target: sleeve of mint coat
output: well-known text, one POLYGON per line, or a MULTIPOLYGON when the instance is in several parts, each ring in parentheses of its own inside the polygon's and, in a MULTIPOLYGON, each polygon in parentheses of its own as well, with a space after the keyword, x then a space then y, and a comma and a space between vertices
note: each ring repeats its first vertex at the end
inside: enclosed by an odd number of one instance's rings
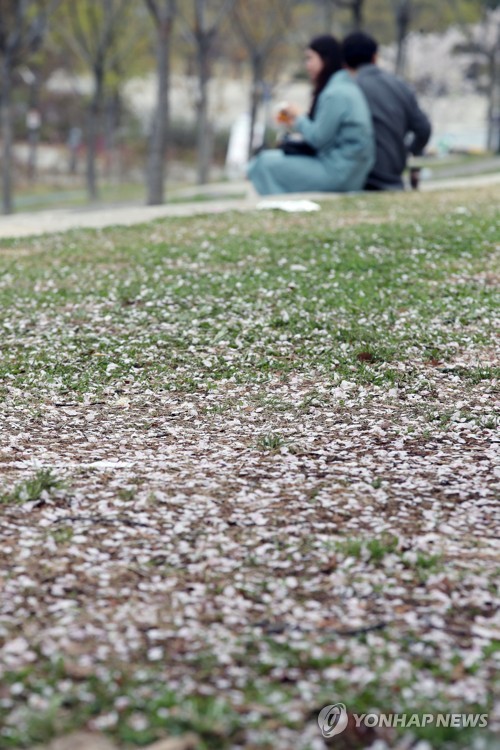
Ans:
POLYGON ((337 91, 319 97, 315 119, 311 120, 308 116, 300 116, 296 119, 294 129, 302 134, 306 142, 318 150, 333 147, 338 132, 350 109, 349 97, 342 91, 337 91))

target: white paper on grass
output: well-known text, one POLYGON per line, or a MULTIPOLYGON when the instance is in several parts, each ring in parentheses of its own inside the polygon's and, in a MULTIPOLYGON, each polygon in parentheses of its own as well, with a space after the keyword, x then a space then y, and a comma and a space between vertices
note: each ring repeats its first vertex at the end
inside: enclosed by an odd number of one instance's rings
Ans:
POLYGON ((320 205, 312 201, 308 200, 265 200, 267 201, 262 201, 257 204, 257 209, 267 209, 282 210, 288 212, 311 212, 320 210, 320 205))

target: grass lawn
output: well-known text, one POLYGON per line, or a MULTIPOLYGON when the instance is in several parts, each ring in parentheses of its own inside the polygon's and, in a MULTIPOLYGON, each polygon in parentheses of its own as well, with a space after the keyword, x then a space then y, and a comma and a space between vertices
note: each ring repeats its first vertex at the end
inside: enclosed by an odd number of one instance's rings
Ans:
MULTIPOLYGON (((63 208, 67 209, 80 207, 85 208, 89 205, 88 196, 84 186, 53 186, 41 182, 34 185, 25 185, 16 191, 14 198, 14 205, 15 211, 30 212, 63 208)), ((135 183, 122 183, 116 184, 103 182, 100 186, 100 197, 104 204, 117 204, 127 202, 137 202, 144 201, 145 190, 143 185, 135 183)))
POLYGON ((107 734, 118 747, 142 746, 161 738, 190 735, 184 746, 204 750, 320 750, 324 748, 494 748, 500 722, 494 680, 500 652, 498 602, 498 366, 500 187, 440 194, 350 196, 324 205, 320 213, 291 215, 260 211, 164 220, 135 228, 84 231, 5 242, 0 250, 1 357, 0 362, 0 747, 32 747, 79 728, 107 734), (354 714, 451 714, 488 714, 488 728, 427 725, 357 728, 354 714), (351 717, 346 731, 324 744, 316 720, 321 707, 342 701, 351 717))

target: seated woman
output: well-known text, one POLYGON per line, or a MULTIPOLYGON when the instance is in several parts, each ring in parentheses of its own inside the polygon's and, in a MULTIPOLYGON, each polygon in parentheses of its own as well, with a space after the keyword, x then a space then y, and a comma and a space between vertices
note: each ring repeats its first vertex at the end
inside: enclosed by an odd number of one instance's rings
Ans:
POLYGON ((258 193, 262 195, 299 192, 344 192, 361 190, 374 162, 374 140, 371 116, 364 95, 348 72, 342 69, 340 45, 333 36, 325 35, 312 40, 306 52, 306 68, 313 85, 313 95, 312 104, 308 115, 300 116, 295 106, 289 106, 280 113, 315 151, 314 155, 291 155, 278 148, 261 151, 249 164, 248 175, 258 193))

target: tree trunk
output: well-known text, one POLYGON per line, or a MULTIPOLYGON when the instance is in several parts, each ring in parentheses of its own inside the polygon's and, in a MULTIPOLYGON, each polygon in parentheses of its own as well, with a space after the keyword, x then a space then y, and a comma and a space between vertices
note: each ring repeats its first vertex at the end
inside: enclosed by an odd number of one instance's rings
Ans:
POLYGON ((249 157, 253 155, 255 131, 259 106, 262 92, 263 63, 260 55, 255 55, 252 60, 252 84, 250 100, 250 121, 249 144, 249 157))
POLYGON ((28 176, 31 181, 34 181, 37 175, 37 157, 38 145, 40 137, 40 130, 41 122, 39 116, 39 102, 40 96, 41 76, 39 70, 35 69, 34 76, 30 86, 29 107, 29 112, 28 119, 32 113, 36 113, 35 118, 38 114, 38 122, 29 119, 27 124, 28 126, 28 143, 29 147, 28 160, 28 176))
POLYGON ((39 128, 30 128, 28 132, 28 144, 29 148, 28 159, 28 177, 30 181, 35 181, 37 174, 37 155, 40 131, 39 128))
POLYGON ((331 2, 340 8, 344 8, 350 10, 352 15, 352 25, 355 31, 361 30, 363 26, 363 14, 364 0, 331 0, 331 2))
POLYGON ((407 38, 411 21, 412 12, 411 5, 411 0, 400 0, 396 9, 396 24, 397 52, 395 64, 395 73, 400 76, 404 76, 406 64, 406 54, 407 38))
POLYGON ((488 121, 487 148, 495 153, 500 153, 500 22, 497 28, 497 42, 491 50, 488 61, 489 75, 488 98, 488 121))
POLYGON ((94 93, 90 105, 88 114, 87 135, 87 187, 88 197, 90 201, 95 201, 99 198, 97 179, 97 167, 96 163, 97 151, 97 141, 100 130, 100 119, 102 107, 103 87, 103 81, 104 75, 102 69, 96 68, 94 71, 94 93))
POLYGON ((11 76, 12 72, 9 53, 7 52, 3 56, 2 75, 1 104, 1 126, 3 146, 2 192, 2 196, 3 214, 11 214, 13 209, 12 192, 12 150, 13 144, 12 127, 11 104, 11 76))
POLYGON ((212 152, 212 134, 208 114, 208 85, 210 76, 209 65, 210 43, 204 34, 204 38, 198 40, 198 64, 199 86, 197 109, 198 120, 197 127, 198 176, 198 184, 203 185, 209 181, 209 175, 212 152))
POLYGON ((107 100, 106 109, 105 143, 106 157, 106 175, 108 180, 118 179, 120 174, 119 163, 119 144, 118 133, 120 124, 121 100, 119 92, 115 90, 111 94, 107 100))
POLYGON ((353 23, 355 30, 360 30, 363 25, 363 8, 364 0, 354 0, 352 5, 353 23))
POLYGON ((155 114, 153 120, 149 151, 148 168, 148 186, 147 204, 152 205, 162 205, 165 199, 166 155, 169 115, 170 60, 170 43, 173 21, 172 17, 160 19, 157 26, 157 74, 158 78, 157 103, 155 114))
POLYGON ((327 33, 333 33, 334 17, 334 0, 323 0, 324 12, 324 27, 327 33))

